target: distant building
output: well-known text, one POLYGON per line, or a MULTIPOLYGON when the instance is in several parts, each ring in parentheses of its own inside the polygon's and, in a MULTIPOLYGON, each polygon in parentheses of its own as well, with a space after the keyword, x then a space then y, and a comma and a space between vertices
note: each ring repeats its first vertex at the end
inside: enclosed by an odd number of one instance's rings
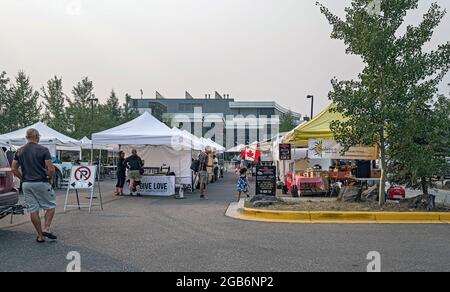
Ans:
MULTIPOLYGON (((217 91, 212 99, 210 94, 202 98, 195 98, 186 91, 185 98, 166 98, 157 91, 155 98, 135 98, 131 100, 130 106, 142 112, 148 111, 160 119, 170 120, 176 126, 181 126, 197 136, 208 136, 227 147, 232 147, 239 144, 246 144, 270 138, 278 134, 279 130, 279 119, 284 115, 289 112, 289 109, 283 107, 276 102, 262 101, 237 101, 228 95, 220 95, 217 91), (221 124, 223 127, 222 134, 218 132, 211 131, 212 128, 218 128, 221 124)), ((300 113, 292 112, 297 124, 300 124, 302 117, 300 113)))

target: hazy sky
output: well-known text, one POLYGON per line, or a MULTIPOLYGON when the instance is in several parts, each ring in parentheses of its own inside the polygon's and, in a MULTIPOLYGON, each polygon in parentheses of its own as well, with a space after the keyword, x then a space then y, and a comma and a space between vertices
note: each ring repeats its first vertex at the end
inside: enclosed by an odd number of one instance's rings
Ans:
MULTIPOLYGON (((329 39, 330 27, 315 5, 315 0, 0 0, 0 70, 5 70, 12 76, 22 69, 32 77, 32 83, 37 89, 55 74, 63 77, 66 93, 70 93, 72 86, 84 76, 89 76, 95 83, 97 97, 105 99, 113 87, 120 96, 128 92, 134 96, 139 96, 141 87, 146 96, 153 97, 156 89, 167 97, 183 97, 185 89, 195 96, 201 97, 216 90, 241 100, 274 100, 291 109, 305 114, 309 113, 309 104, 305 96, 313 93, 317 100, 317 112, 329 103, 327 95, 332 77, 353 79, 362 67, 357 57, 345 55, 343 42, 329 39)), ((432 46, 450 40, 450 13, 441 25, 433 40, 432 46)), ((351 1, 343 0, 321 0, 341 16, 344 8, 351 1)), ((421 0, 421 10, 409 16, 410 23, 415 23, 430 4, 432 0, 421 0)), ((450 0, 435 0, 442 6, 450 11, 450 0)), ((450 91, 446 84, 450 83, 448 75, 441 87, 442 92, 450 91)))

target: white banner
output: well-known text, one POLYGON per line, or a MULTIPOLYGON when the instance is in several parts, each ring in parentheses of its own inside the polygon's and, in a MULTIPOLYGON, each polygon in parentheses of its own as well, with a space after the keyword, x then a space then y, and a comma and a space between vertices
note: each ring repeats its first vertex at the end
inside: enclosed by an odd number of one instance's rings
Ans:
POLYGON ((69 187, 69 189, 93 189, 95 184, 97 166, 73 166, 71 173, 69 187))
POLYGON ((376 146, 370 147, 369 146, 363 147, 351 147, 348 151, 343 154, 341 153, 343 149, 341 145, 337 141, 331 140, 310 140, 308 150, 308 158, 313 159, 325 159, 348 160, 378 160, 378 150, 376 146))
MULTIPOLYGON (((142 176, 141 183, 140 185, 141 189, 140 194, 144 196, 170 196, 175 195, 175 176, 142 176)), ((126 194, 130 193, 129 186, 128 184, 125 184, 124 189, 124 193, 126 194)))

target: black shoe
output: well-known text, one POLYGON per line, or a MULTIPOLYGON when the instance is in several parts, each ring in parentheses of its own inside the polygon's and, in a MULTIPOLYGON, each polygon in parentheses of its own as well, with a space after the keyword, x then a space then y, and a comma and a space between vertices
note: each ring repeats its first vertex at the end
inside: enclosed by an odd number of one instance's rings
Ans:
POLYGON ((133 193, 130 193, 130 196, 133 197, 133 193))
POLYGON ((56 240, 58 239, 57 236, 54 235, 54 234, 46 232, 43 232, 43 236, 51 240, 56 240))
POLYGON ((39 240, 39 237, 37 237, 36 240, 37 243, 42 244, 46 242, 45 240, 39 240))
POLYGON ((141 197, 143 196, 139 193, 137 193, 137 197, 141 197))

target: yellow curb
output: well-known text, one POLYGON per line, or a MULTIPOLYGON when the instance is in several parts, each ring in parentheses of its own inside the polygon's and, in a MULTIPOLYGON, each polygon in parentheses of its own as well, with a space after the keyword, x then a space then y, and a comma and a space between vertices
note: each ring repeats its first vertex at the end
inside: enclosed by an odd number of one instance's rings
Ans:
POLYGON ((291 221, 305 221, 309 222, 311 220, 309 212, 282 211, 262 210, 256 209, 252 209, 244 208, 243 215, 252 218, 256 217, 263 220, 277 220, 286 221, 284 220, 291 221))
POLYGON ((441 221, 440 217, 440 213, 422 213, 416 212, 418 213, 410 212, 401 213, 391 212, 380 212, 375 215, 378 222, 400 222, 398 221, 405 222, 431 222, 440 223, 441 221))
POLYGON ((264 222, 287 223, 315 223, 326 224, 330 223, 335 224, 450 224, 450 213, 446 213, 400 212, 342 212, 326 211, 322 212, 294 211, 281 211, 244 208, 240 215, 239 219, 246 220, 264 222))
POLYGON ((441 212, 440 217, 440 221, 441 221, 445 223, 450 224, 450 214, 444 213, 443 215, 441 212))
POLYGON ((350 221, 355 222, 362 222, 366 223, 371 221, 372 223, 376 221, 376 217, 373 213, 363 212, 310 212, 312 222, 346 222, 350 221))

